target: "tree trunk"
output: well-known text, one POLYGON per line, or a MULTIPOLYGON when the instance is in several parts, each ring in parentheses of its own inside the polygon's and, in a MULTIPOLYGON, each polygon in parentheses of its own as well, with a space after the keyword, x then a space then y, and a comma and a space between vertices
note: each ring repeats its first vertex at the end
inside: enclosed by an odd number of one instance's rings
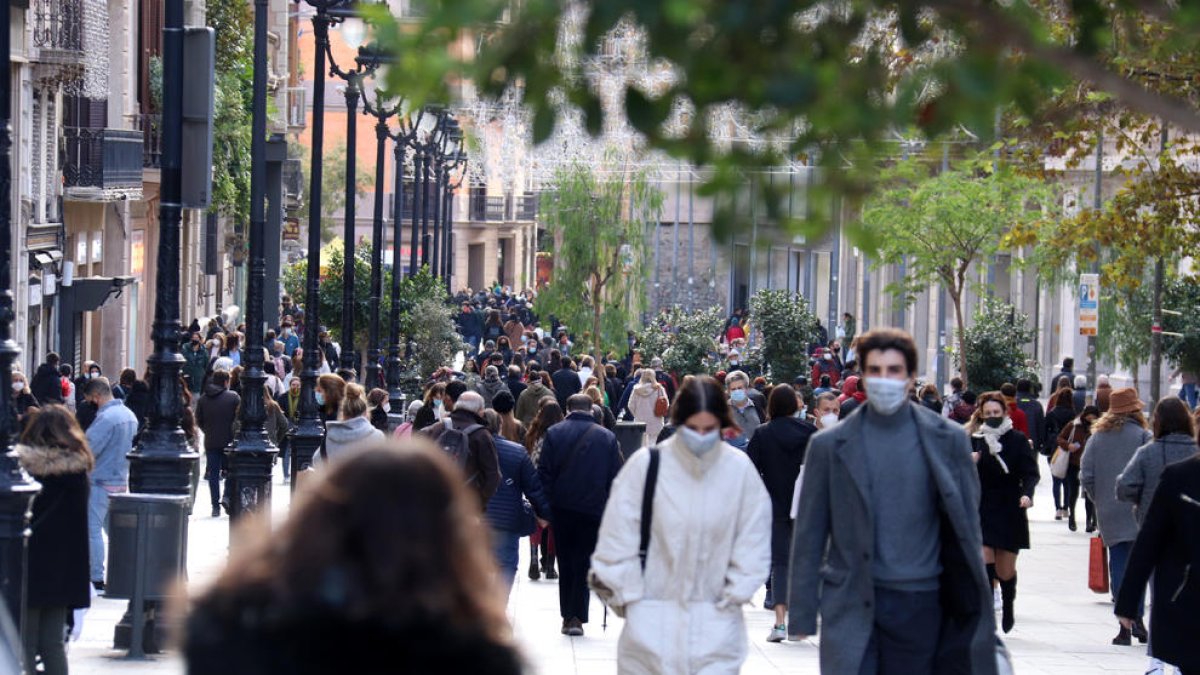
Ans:
POLYGON ((951 299, 954 307, 956 326, 956 332, 955 339, 957 347, 960 375, 964 383, 964 388, 969 386, 967 371, 967 359, 963 342, 965 331, 965 322, 962 309, 962 291, 961 287, 950 288, 951 299))
POLYGON ((596 361, 596 365, 600 363, 599 356, 602 342, 600 332, 601 317, 603 306, 601 296, 602 288, 599 283, 595 278, 593 282, 592 305, 593 314, 592 319, 592 347, 593 357, 596 361))
POLYGON ((1150 360, 1150 402, 1151 406, 1155 405, 1161 397, 1162 343, 1162 301, 1164 282, 1164 262, 1161 256, 1155 260, 1153 290, 1152 313, 1151 355, 1150 360))

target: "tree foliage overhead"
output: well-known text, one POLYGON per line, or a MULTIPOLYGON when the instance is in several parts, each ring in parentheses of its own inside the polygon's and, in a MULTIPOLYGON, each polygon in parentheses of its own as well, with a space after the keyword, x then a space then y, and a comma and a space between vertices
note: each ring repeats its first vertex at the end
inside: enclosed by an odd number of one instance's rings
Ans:
MULTIPOLYGON (((342 223, 334 220, 334 215, 342 211, 346 203, 345 187, 347 168, 347 148, 345 143, 339 143, 323 154, 322 166, 321 237, 323 242, 327 243, 336 237, 341 231, 340 227, 342 223)), ((374 185, 374 175, 363 161, 356 161, 355 184, 356 199, 364 197, 368 188, 374 185)), ((300 204, 297 210, 307 217, 310 197, 310 185, 308 180, 303 180, 300 204)), ((311 158, 308 152, 300 155, 302 175, 310 176, 311 158)))
POLYGON ((1178 335, 1166 335, 1164 341, 1164 348, 1168 361, 1175 367, 1190 373, 1200 374, 1200 280, 1193 276, 1178 279, 1168 286, 1163 305, 1180 314, 1169 314, 1164 317, 1164 330, 1178 335))
POLYGON ((796 376, 807 374, 809 361, 807 345, 815 340, 817 333, 817 319, 810 310, 807 300, 801 295, 778 289, 764 289, 756 292, 750 299, 750 316, 754 329, 761 337, 761 354, 763 362, 768 369, 774 382, 791 384, 796 376))
POLYGON ((552 282, 538 297, 538 310, 555 317, 577 334, 589 336, 593 355, 625 348, 628 329, 636 323, 644 304, 647 257, 644 214, 658 212, 663 198, 643 171, 621 171, 614 177, 600 177, 588 167, 573 165, 558 171, 552 190, 542 199, 540 216, 554 247, 555 267, 552 282))
MULTIPOLYGON (((671 74, 648 83, 633 77, 625 85, 622 115, 653 147, 716 169, 706 188, 713 191, 739 185, 743 171, 815 153, 824 170, 825 186, 853 196, 863 194, 874 181, 872 159, 891 151, 891 135, 898 130, 935 138, 962 125, 977 136, 991 137, 998 109, 1007 121, 1032 126, 1075 112, 1073 103, 1060 106, 1063 92, 1078 91, 1083 102, 1096 93, 1187 130, 1200 131, 1194 79, 1200 46, 1200 12, 1195 1, 1116 3, 1100 0, 1021 0, 1003 3, 968 0, 927 0, 917 3, 874 2, 832 3, 793 0, 765 3, 725 0, 563 2, 559 0, 526 0, 502 22, 513 3, 503 0, 440 0, 427 3, 428 13, 412 31, 381 10, 376 15, 381 40, 400 61, 390 72, 390 85, 416 102, 447 100, 448 88, 461 77, 472 79, 486 96, 512 92, 532 109, 535 141, 549 137, 563 102, 582 111, 592 134, 608 126, 588 65, 626 62, 607 53, 603 38, 617 32, 632 35, 642 62, 671 74), (712 131, 732 106, 748 135, 780 139, 747 149, 712 131), (449 56, 448 46, 465 37, 477 38, 482 50, 468 58, 449 56), (1178 79, 1192 88, 1189 92, 1167 84, 1178 79)), ((768 201, 769 218, 787 220, 774 199, 768 201)))
MULTIPOLYGON (((908 304, 931 284, 938 284, 948 293, 954 308, 958 340, 963 340, 965 325, 963 299, 980 264, 988 261, 1001 249, 1004 238, 1013 227, 1042 222, 1056 205, 1053 191, 1037 179, 1020 174, 984 155, 963 162, 938 174, 921 158, 901 162, 882 174, 883 188, 867 201, 861 219, 877 245, 874 265, 904 265, 904 274, 886 289, 908 304)), ((959 371, 967 374, 966 350, 959 347, 959 371)))
POLYGON ((250 167, 253 60, 253 15, 251 5, 243 0, 209 0, 206 5, 206 21, 215 31, 216 47, 213 132, 213 166, 212 207, 241 223, 248 223, 250 200, 250 167))

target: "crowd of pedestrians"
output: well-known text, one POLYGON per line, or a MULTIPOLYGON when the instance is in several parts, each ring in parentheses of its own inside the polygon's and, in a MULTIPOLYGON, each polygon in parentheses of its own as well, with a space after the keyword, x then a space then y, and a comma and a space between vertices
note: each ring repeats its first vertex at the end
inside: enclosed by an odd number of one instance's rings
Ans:
MULTIPOLYGON (((857 335, 851 315, 806 346, 811 366, 791 383, 745 372, 742 356, 754 335, 753 317, 738 311, 721 331, 721 369, 714 375, 666 372, 660 359, 644 359, 633 337, 625 354, 582 354, 569 328, 534 314, 534 294, 498 290, 456 296, 464 345, 461 361, 436 370, 405 411, 390 411, 387 393, 337 367, 341 348, 320 327, 316 399, 327 436, 285 525, 234 551, 227 571, 199 597, 185 622, 184 650, 192 673, 322 672, 366 669, 381 644, 404 652, 409 667, 440 672, 515 673, 523 670, 503 608, 517 573, 523 538, 528 538, 530 580, 557 580, 562 635, 585 636, 592 592, 626 622, 617 647, 620 673, 737 672, 748 653, 743 609, 763 586, 774 620, 768 642, 802 639, 819 631, 822 673, 996 672, 997 636, 1017 625, 1018 554, 1032 546, 1028 516, 1045 456, 1058 520, 1077 530, 1076 504, 1084 499, 1086 532, 1098 530, 1107 554, 1120 645, 1150 642, 1153 669, 1172 664, 1191 674, 1200 666, 1190 645, 1200 604, 1190 565, 1200 562, 1200 467, 1193 410, 1179 397, 1162 398, 1148 422, 1137 391, 1099 381, 1092 393, 1067 359, 1041 404, 1036 382, 1025 379, 982 393, 955 377, 947 394, 920 380, 915 343, 905 332, 886 328, 857 335), (1147 583, 1153 589, 1150 625, 1143 620, 1147 583)), ((78 378, 51 354, 30 379, 13 376, 23 434, 19 461, 45 486, 34 510, 32 533, 28 652, 48 673, 66 673, 62 631, 95 590, 103 590, 107 496, 128 489, 127 458, 148 415, 150 387, 127 368, 111 383, 97 364, 86 361, 78 378)), ((184 347, 185 434, 202 453, 213 518, 222 515, 225 450, 235 438, 244 385, 241 331, 220 318, 190 325, 184 347)), ((266 345, 267 434, 280 447, 286 481, 288 433, 298 421, 304 312, 286 299, 266 345)))

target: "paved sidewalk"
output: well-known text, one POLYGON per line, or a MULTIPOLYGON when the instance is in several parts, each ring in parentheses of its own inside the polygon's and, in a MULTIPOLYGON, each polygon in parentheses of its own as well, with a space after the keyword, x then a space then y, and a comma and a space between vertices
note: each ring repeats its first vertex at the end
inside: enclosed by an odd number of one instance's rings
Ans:
MULTIPOLYGON (((1017 601, 1017 627, 1005 639, 1014 656, 1019 675, 1090 675, 1099 672, 1137 674, 1145 673, 1145 647, 1112 647, 1109 642, 1117 628, 1107 597, 1094 594, 1085 587, 1089 536, 1082 532, 1070 533, 1063 522, 1054 522, 1048 470, 1041 461, 1045 482, 1039 485, 1037 502, 1031 512, 1033 549, 1022 553, 1018 566, 1020 577, 1017 601)), ((560 635, 556 581, 531 582, 524 574, 528 560, 528 545, 522 541, 522 562, 508 610, 532 675, 592 675, 616 673, 616 646, 623 622, 610 613, 607 631, 602 629, 603 606, 594 598, 586 637, 570 639, 560 635)), ((124 610, 125 601, 97 598, 85 621, 82 639, 70 645, 69 660, 74 675, 107 675, 142 673, 182 674, 185 670, 177 654, 171 653, 136 662, 126 660, 123 653, 111 650, 112 630, 124 610)), ((801 643, 768 644, 765 640, 774 616, 761 608, 761 592, 754 606, 745 608, 751 651, 743 672, 753 675, 783 673, 818 673, 818 637, 801 643)), ((224 563, 228 538, 228 519, 209 517, 207 508, 201 508, 191 520, 189 559, 192 591, 213 579, 224 563)), ((278 524, 287 512, 288 492, 276 477, 273 509, 278 524)))

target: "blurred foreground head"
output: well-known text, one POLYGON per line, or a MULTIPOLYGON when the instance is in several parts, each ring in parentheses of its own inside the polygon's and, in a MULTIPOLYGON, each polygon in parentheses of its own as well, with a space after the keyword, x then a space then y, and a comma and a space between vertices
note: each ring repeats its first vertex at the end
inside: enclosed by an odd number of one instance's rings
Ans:
POLYGON ((513 674, 521 672, 505 613, 504 594, 474 499, 449 459, 428 443, 415 439, 371 446, 336 463, 297 492, 288 518, 276 532, 269 533, 263 520, 247 526, 258 531, 239 535, 227 566, 214 585, 197 599, 185 623, 184 650, 190 675, 225 675, 293 673, 375 672, 513 674))

